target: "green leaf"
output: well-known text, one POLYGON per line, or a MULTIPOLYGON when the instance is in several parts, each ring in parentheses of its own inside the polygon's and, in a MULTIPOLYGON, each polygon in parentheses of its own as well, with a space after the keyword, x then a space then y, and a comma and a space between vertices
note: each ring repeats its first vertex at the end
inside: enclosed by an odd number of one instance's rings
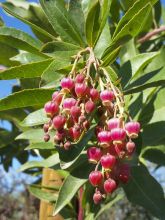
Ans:
POLYGON ((20 52, 18 55, 14 56, 11 58, 9 59, 12 61, 17 61, 22 64, 26 64, 34 62, 43 61, 45 60, 45 57, 44 57, 34 54, 27 52, 20 52))
POLYGON ((101 59, 102 56, 104 52, 107 47, 107 45, 109 45, 111 41, 111 38, 109 26, 108 22, 107 22, 104 27, 102 32, 96 44, 94 49, 94 53, 97 58, 101 59))
POLYGON ((0 42, 2 42, 12 47, 14 46, 16 48, 40 55, 45 56, 47 56, 38 51, 41 48, 42 44, 41 42, 27 34, 27 33, 21 31, 14 28, 5 27, 1 27, 0 30, 0 42))
POLYGON ((77 27, 69 15, 64 5, 64 2, 60 0, 50 0, 48 1, 44 0, 40 0, 41 5, 43 9, 54 29, 60 36, 64 41, 76 44, 83 46, 84 44, 81 36, 78 30, 77 31, 77 27))
POLYGON ((55 147, 53 143, 51 142, 38 142, 36 143, 31 143, 27 148, 26 146, 25 150, 31 150, 35 149, 44 150, 51 150, 55 149, 55 147))
POLYGON ((1 65, 8 66, 18 65, 19 63, 20 62, 12 61, 10 58, 16 55, 17 53, 18 55, 18 50, 12 47, 11 47, 4 43, 0 42, 1 53, 0 54, 0 61, 1 65))
POLYGON ((39 106, 43 105, 48 101, 50 100, 53 92, 53 90, 49 89, 50 90, 42 89, 26 89, 28 90, 24 90, 17 92, 16 92, 8 96, 7 97, 0 100, 0 111, 8 110, 9 109, 20 108, 30 106, 34 106, 39 105, 39 106))
POLYGON ((54 214, 52 215, 55 215, 59 213, 70 201, 76 193, 81 186, 88 180, 88 177, 89 173, 93 167, 87 163, 86 164, 82 164, 79 166, 73 171, 72 171, 70 175, 68 175, 63 184, 59 192, 59 193, 55 207, 54 214))
POLYGON ((123 44, 127 42, 132 38, 138 35, 142 29, 144 24, 145 24, 147 19, 150 14, 151 10, 152 9, 151 4, 146 4, 146 6, 144 7, 135 14, 129 21, 120 31, 117 35, 113 37, 112 42, 108 48, 105 51, 102 57, 103 62, 105 60, 106 60, 110 53, 118 47, 123 44))
POLYGON ((46 159, 41 161, 30 161, 21 166, 21 169, 20 167, 19 171, 23 171, 28 169, 39 168, 44 168, 42 167, 47 168, 52 167, 58 164, 59 162, 59 158, 57 153, 56 153, 52 155, 46 159))
POLYGON ((47 60, 25 64, 18 66, 10 68, 0 72, 0 80, 16 79, 27 78, 31 78, 40 77, 46 68, 50 65, 53 60, 51 59, 49 59, 47 60))
POLYGON ((22 109, 11 109, 13 110, 1 111, 0 114, 0 119, 1 119, 13 122, 19 129, 20 127, 20 122, 26 117, 27 113, 24 113, 26 112, 22 109))
POLYGON ((0 16, 0 26, 3 26, 4 24, 3 20, 0 16))
MULTIPOLYGON (((20 13, 19 15, 21 8, 19 11, 17 6, 17 9, 13 4, 6 2, 7 3, 3 3, 2 6, 5 11, 11 15, 25 23, 35 30, 48 38, 49 40, 54 39, 56 38, 48 32, 46 31, 38 25, 37 25, 30 19, 30 15, 29 15, 29 17, 22 17, 25 15, 20 16, 20 13)), ((30 14, 30 10, 29 8, 29 14, 30 14)), ((33 7, 35 6, 30 6, 33 7)))
POLYGON ((111 202, 106 203, 108 204, 103 205, 99 212, 97 214, 95 218, 95 219, 99 219, 97 218, 102 214, 107 210, 108 210, 117 202, 122 199, 123 199, 124 195, 123 194, 119 194, 111 200, 109 201, 111 202))
POLYGON ((99 0, 95 0, 93 3, 93 4, 88 13, 86 20, 86 28, 85 26, 86 32, 86 36, 88 44, 93 47, 97 42, 99 38, 106 23, 108 16, 110 8, 111 2, 110 0, 103 0, 101 6, 99 0))
MULTIPOLYGON (((70 63, 69 61, 61 58, 55 58, 55 59, 51 64, 43 73, 41 77, 43 82, 44 82, 45 85, 45 81, 47 83, 54 81, 61 81, 59 80, 63 77, 62 76, 60 72, 60 70, 68 66, 70 63)), ((66 72, 65 73, 66 75, 66 72)))
POLYGON ((21 125, 27 127, 25 126, 29 127, 39 125, 41 125, 49 121, 49 119, 46 115, 44 109, 40 109, 38 110, 33 112, 28 115, 21 123, 21 125))
POLYGON ((115 84, 115 83, 118 79, 118 75, 117 74, 113 68, 109 66, 102 68, 105 72, 106 71, 110 78, 113 83, 115 84))
POLYGON ((159 71, 155 71, 144 75, 139 78, 135 81, 125 88, 124 93, 127 94, 131 94, 137 92, 139 92, 145 89, 153 87, 164 86, 165 84, 165 66, 163 69, 159 71))
POLYGON ((73 144, 71 148, 67 151, 61 148, 58 149, 60 160, 60 164, 63 170, 68 168, 76 162, 80 157, 82 152, 85 148, 88 142, 92 137, 94 133, 94 130, 95 126, 96 125, 92 126, 90 130, 88 131, 87 132, 77 144, 73 144), (68 154, 70 155, 68 158, 68 154))
POLYGON ((50 192, 47 192, 34 186, 29 186, 31 187, 28 187, 29 192, 36 197, 41 200, 47 202, 55 202, 57 199, 57 195, 50 192))
POLYGON ((112 51, 111 53, 107 54, 107 55, 103 60, 103 64, 102 62, 101 66, 107 66, 114 62, 114 61, 118 55, 120 51, 121 47, 119 45, 119 47, 112 51))
POLYGON ((124 45, 123 46, 120 51, 120 54, 119 54, 121 65, 122 65, 130 60, 136 56, 138 52, 135 45, 135 41, 136 40, 132 39, 128 41, 129 42, 124 45))
POLYGON ((164 100, 165 94, 165 88, 161 88, 157 90, 149 100, 143 108, 140 115, 139 116, 138 121, 139 119, 140 123, 144 125, 145 123, 152 124, 152 123, 165 121, 165 115, 163 113, 165 110, 165 98, 164 100))
POLYGON ((46 43, 48 44, 43 45, 43 47, 41 49, 42 52, 45 53, 50 56, 53 57, 57 58, 58 57, 63 57, 61 58, 65 57, 65 59, 68 58, 68 59, 72 56, 77 54, 82 48, 76 45, 69 43, 61 41, 55 41, 51 42, 46 43))
POLYGON ((27 140, 26 139, 31 141, 34 142, 41 142, 43 141, 44 133, 43 129, 37 128, 39 129, 30 129, 22 133, 16 137, 16 140, 25 140, 23 139, 27 140))
POLYGON ((122 65, 122 66, 119 71, 119 74, 121 78, 121 83, 124 88, 132 81, 138 77, 141 73, 144 68, 159 54, 156 52, 151 52, 149 53, 145 53, 137 55, 122 65))
POLYGON ((151 161, 151 162, 159 165, 160 166, 165 166, 165 145, 162 145, 158 146, 149 146, 142 149, 140 157, 145 158, 147 160, 151 161))
POLYGON ((117 26, 113 36, 116 36, 121 30, 130 20, 130 18, 131 20, 133 16, 138 13, 140 9, 146 6, 146 4, 151 3, 153 5, 158 1, 156 0, 143 0, 145 1, 137 0, 139 1, 135 1, 135 2, 131 8, 129 8, 129 9, 120 20, 117 26))
POLYGON ((85 22, 84 15, 82 7, 81 0, 70 0, 69 3, 69 14, 72 19, 76 25, 77 27, 79 32, 83 38, 84 40, 85 36, 85 22))
POLYGON ((162 189, 158 182, 150 175, 146 168, 142 166, 137 166, 139 167, 132 167, 131 176, 131 178, 129 182, 124 187, 125 192, 127 196, 127 197, 132 203, 137 204, 142 206, 149 211, 155 216, 160 219, 164 219, 165 214, 165 210, 164 207, 165 203, 164 194, 162 189))

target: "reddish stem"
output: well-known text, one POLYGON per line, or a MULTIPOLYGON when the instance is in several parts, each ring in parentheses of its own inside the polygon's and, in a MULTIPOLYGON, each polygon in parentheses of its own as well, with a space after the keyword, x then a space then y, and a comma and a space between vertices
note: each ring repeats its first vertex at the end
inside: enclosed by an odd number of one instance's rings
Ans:
POLYGON ((84 191, 82 186, 79 190, 79 205, 78 216, 78 220, 83 220, 83 210, 82 205, 83 191, 84 191))
POLYGON ((165 31, 165 26, 160 26, 162 27, 157 28, 152 31, 148 33, 143 37, 138 40, 138 43, 143 43, 148 40, 155 35, 156 35, 164 31, 165 31))

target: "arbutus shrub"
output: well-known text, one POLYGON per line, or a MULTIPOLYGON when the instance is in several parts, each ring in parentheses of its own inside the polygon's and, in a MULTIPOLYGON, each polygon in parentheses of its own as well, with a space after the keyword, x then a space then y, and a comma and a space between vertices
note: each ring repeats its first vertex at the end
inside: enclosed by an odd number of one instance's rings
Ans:
MULTIPOLYGON (((30 1, 20 4, 14 1, 4 1, 1 5, 5 11, 30 25, 35 37, 18 29, 6 27, 4 22, 0 17, 0 41, 1 47, 0 66, 0 80, 18 79, 17 84, 12 87, 12 94, 0 100, 0 119, 9 121, 12 126, 10 130, 1 124, 0 131, 0 161, 6 171, 11 167, 13 158, 17 159, 21 163, 26 163, 21 170, 29 169, 28 173, 41 178, 41 168, 50 168, 59 174, 61 186, 56 187, 56 182, 50 178, 51 183, 48 187, 43 183, 43 187, 39 182, 32 187, 32 194, 53 204, 53 212, 49 216, 60 214, 64 218, 81 220, 89 218, 93 220, 98 219, 103 210, 115 203, 122 198, 124 192, 130 202, 142 206, 147 209, 147 217, 143 216, 144 212, 138 211, 139 217, 145 219, 149 217, 148 211, 158 219, 164 219, 165 213, 163 192, 160 181, 156 181, 157 175, 154 170, 150 176, 151 167, 162 167, 164 163, 164 130, 165 126, 164 101, 165 64, 164 59, 164 19, 162 15, 164 8, 160 1, 154 0, 138 1, 84 0, 80 1, 72 0, 39 0, 40 4, 36 5, 30 1), (43 157, 43 161, 27 161, 30 155, 43 157), (150 164, 146 161, 155 162, 150 164), (14 139, 18 133, 18 138, 14 139)), ((128 206, 115 206, 124 219, 132 218, 132 211, 127 212, 128 206)), ((43 179, 50 179, 43 171, 43 179)), ((115 216, 116 219, 121 217, 115 216)))
POLYGON ((104 199, 106 194, 112 194, 115 189, 121 185, 118 183, 128 183, 130 176, 130 168, 128 164, 124 165, 123 162, 132 156, 135 150, 135 145, 131 139, 137 138, 140 131, 140 124, 131 120, 129 113, 124 108, 124 97, 119 88, 114 85, 107 73, 100 65, 100 61, 95 57, 92 48, 88 47, 77 55, 74 65, 69 75, 61 80, 61 90, 53 93, 52 98, 45 106, 45 111, 50 118, 50 122, 44 125, 44 129, 45 133, 44 140, 49 142, 49 131, 54 130, 54 143, 65 150, 68 150, 74 147, 74 143, 78 142, 90 128, 95 120, 96 125, 95 140, 95 147, 90 147, 87 151, 87 156, 90 163, 96 164, 95 170, 89 174, 89 180, 92 186, 96 187, 96 191, 93 197, 94 203, 97 204, 104 199), (84 68, 79 73, 74 69, 80 58, 81 53, 89 53, 89 57, 84 68), (91 74, 91 66, 95 67, 95 78, 91 74))

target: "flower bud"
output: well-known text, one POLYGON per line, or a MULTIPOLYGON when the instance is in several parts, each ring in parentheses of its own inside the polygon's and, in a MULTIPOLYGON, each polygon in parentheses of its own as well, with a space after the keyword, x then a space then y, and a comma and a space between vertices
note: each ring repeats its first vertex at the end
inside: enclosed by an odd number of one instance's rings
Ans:
POLYGON ((84 75, 80 73, 80 74, 77 75, 75 79, 75 82, 78 83, 83 83, 85 78, 85 76, 84 75))
POLYGON ((140 133, 140 123, 136 122, 132 122, 134 121, 130 122, 129 122, 125 124, 125 129, 127 133, 127 135, 131 138, 137 138, 138 136, 139 131, 140 133))
POLYGON ((114 180, 110 178, 104 182, 104 189, 106 193, 111 193, 117 188, 117 184, 116 184, 115 180, 114 180))
POLYGON ((66 112, 70 112, 70 110, 72 107, 76 105, 76 100, 73 98, 66 98, 63 103, 63 107, 66 112))
POLYGON ((136 147, 134 142, 130 141, 128 143, 127 141, 126 148, 126 149, 129 155, 132 155, 134 152, 136 147))
POLYGON ((64 88, 64 91, 68 91, 67 92, 72 90, 74 86, 74 82, 71 78, 67 77, 69 78, 63 78, 61 81, 61 86, 63 90, 64 88))
POLYGON ((107 90, 105 90, 100 93, 100 97, 104 106, 110 106, 111 103, 114 99, 114 95, 113 91, 107 90))
POLYGON ((49 123, 47 123, 43 125, 43 129, 45 133, 47 133, 49 129, 49 123))
POLYGON ((101 131, 100 133, 99 131, 97 138, 98 136, 98 140, 100 143, 101 147, 105 148, 110 146, 110 142, 112 141, 111 134, 109 131, 101 131))
POLYGON ((45 134, 44 137, 44 141, 47 142, 50 140, 50 135, 49 134, 45 134))
POLYGON ((88 149, 87 152, 88 159, 90 163, 92 163, 96 164, 100 159, 102 155, 100 148, 94 147, 92 147, 88 149))
POLYGON ((73 106, 70 110, 70 113, 73 119, 77 120, 76 121, 76 123, 81 114, 81 108, 77 106, 73 106))
POLYGON ((64 145, 64 149, 67 150, 69 150, 71 146, 71 142, 69 141, 67 141, 64 145))
POLYGON ((102 198, 102 193, 101 195, 100 191, 96 191, 93 196, 93 200, 95 204, 99 204, 101 202, 102 198))
POLYGON ((55 103, 50 101, 46 103, 44 107, 45 113, 46 111, 47 116, 51 117, 57 114, 58 114, 59 110, 59 106, 55 103))
POLYGON ((96 101, 99 99, 99 93, 97 89, 93 88, 91 88, 90 91, 90 98, 93 99, 91 100, 95 102, 96 101))
POLYGON ((75 88, 75 92, 78 97, 82 97, 86 95, 87 89, 87 85, 84 83, 76 83, 75 88))
POLYGON ((90 183, 94 186, 99 186, 97 185, 101 184, 103 177, 101 172, 99 171, 92 171, 89 176, 89 179, 90 183))
POLYGON ((55 144, 56 143, 57 143, 63 140, 65 136, 65 134, 64 130, 60 131, 57 131, 54 137, 55 144))
POLYGON ((59 91, 55 91, 52 96, 52 100, 58 104, 59 106, 61 102, 63 97, 62 93, 61 95, 59 91))
POLYGON ((73 141, 77 141, 80 137, 81 135, 81 131, 75 128, 76 127, 71 127, 68 132, 69 132, 69 134, 71 138, 73 141))
POLYGON ((115 128, 119 128, 120 126, 120 119, 118 118, 111 118, 107 123, 109 131, 110 130, 111 130, 115 128))
POLYGON ((54 118, 53 119, 53 125, 55 129, 59 130, 63 128, 66 122, 66 118, 64 116, 60 115, 59 115, 54 118))
POLYGON ((101 158, 101 164, 104 169, 110 169, 115 165, 116 161, 116 159, 113 155, 107 154, 108 155, 103 155, 101 158))
POLYGON ((112 129, 111 132, 111 137, 113 141, 114 144, 122 144, 122 142, 125 138, 126 137, 126 133, 124 129, 120 128, 114 128, 116 129, 112 129))
POLYGON ((94 102, 89 100, 89 102, 88 100, 85 104, 85 109, 86 113, 92 113, 95 108, 95 106, 94 102))
POLYGON ((118 176, 119 180, 123 183, 127 183, 130 177, 130 166, 127 164, 123 164, 119 167, 118 176))

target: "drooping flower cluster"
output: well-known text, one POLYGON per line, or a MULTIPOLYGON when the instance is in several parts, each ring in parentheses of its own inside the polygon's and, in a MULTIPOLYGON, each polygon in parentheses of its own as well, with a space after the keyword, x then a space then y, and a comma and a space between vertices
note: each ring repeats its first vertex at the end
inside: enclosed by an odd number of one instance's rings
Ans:
POLYGON ((125 161, 131 157, 135 151, 135 144, 132 139, 137 138, 140 131, 140 123, 132 121, 129 115, 124 109, 124 99, 123 95, 118 88, 114 86, 106 70, 99 68, 99 63, 95 58, 92 52, 84 68, 80 72, 72 71, 68 77, 61 80, 61 90, 53 93, 52 100, 45 104, 44 108, 47 115, 51 120, 43 126, 45 133, 44 140, 49 141, 50 137, 49 133, 52 129, 54 132, 54 143, 67 150, 74 146, 71 144, 78 142, 89 129, 92 123, 96 125, 95 132, 95 138, 92 139, 93 146, 87 149, 87 156, 90 163, 96 164, 95 168, 96 169, 89 174, 89 181, 95 188, 95 192, 93 196, 94 203, 98 204, 106 195, 111 193, 116 190, 120 183, 127 183, 130 176, 130 166, 125 161), (95 69, 95 78, 94 80, 90 74, 92 64, 95 69))
POLYGON ((49 123, 44 125, 45 136, 44 138, 47 142, 50 138, 49 131, 53 129, 55 130, 54 140, 55 144, 57 144, 66 149, 66 150, 70 148, 72 142, 78 141, 80 137, 83 133, 89 129, 92 117, 92 114, 96 106, 96 103, 99 97, 98 91, 88 84, 88 82, 83 74, 80 73, 76 75, 75 80, 69 77, 61 79, 61 90, 54 92, 53 97, 52 95, 52 100, 45 104, 44 108, 47 115, 50 119, 49 123))

